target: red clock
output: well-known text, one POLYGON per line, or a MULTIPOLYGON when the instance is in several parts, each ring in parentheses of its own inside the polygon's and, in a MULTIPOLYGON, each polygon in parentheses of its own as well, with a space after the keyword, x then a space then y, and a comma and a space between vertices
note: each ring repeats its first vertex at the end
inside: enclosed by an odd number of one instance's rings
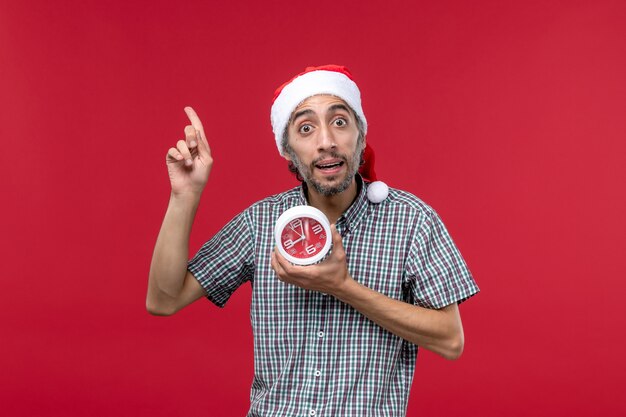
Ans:
POLYGON ((311 206, 296 206, 285 211, 278 219, 276 223, 274 232, 276 245, 280 253, 290 262, 297 265, 307 265, 315 263, 322 259, 329 252, 332 240, 330 224, 326 216, 319 210, 311 206))

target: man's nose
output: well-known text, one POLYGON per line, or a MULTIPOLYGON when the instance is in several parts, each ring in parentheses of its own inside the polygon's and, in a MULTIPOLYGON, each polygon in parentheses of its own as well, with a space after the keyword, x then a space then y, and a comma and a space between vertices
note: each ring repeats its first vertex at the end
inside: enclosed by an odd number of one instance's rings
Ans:
POLYGON ((331 129, 327 126, 323 126, 320 130, 320 133, 318 137, 318 146, 319 150, 326 150, 337 147, 336 146, 334 135, 331 129))

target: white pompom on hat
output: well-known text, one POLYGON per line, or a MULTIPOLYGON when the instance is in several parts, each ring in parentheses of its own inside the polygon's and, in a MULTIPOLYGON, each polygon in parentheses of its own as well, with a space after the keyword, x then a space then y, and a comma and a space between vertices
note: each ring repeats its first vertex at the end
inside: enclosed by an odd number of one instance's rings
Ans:
POLYGON ((299 104, 308 98, 316 95, 325 94, 336 96, 346 102, 363 124, 364 134, 367 133, 367 122, 362 108, 360 92, 349 71, 346 67, 337 65, 326 65, 315 67, 308 67, 302 72, 278 88, 275 92, 271 112, 271 122, 278 150, 283 155, 282 139, 292 114, 299 104))
POLYGON ((367 197, 369 201, 375 204, 381 203, 383 201, 388 197, 389 193, 389 188, 386 183, 380 181, 376 181, 369 184, 367 188, 367 197))

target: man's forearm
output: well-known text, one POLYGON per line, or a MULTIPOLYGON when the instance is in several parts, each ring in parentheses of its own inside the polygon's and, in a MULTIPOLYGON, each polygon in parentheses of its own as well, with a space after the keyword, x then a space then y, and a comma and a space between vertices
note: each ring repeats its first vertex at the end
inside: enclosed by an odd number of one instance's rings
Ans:
POLYGON ((152 259, 149 277, 148 292, 148 303, 158 304, 163 297, 175 298, 181 293, 187 269, 189 239, 194 218, 199 202, 200 196, 192 194, 180 196, 172 195, 156 243, 152 259))
POLYGON ((350 305, 362 314, 385 329, 408 341, 438 354, 447 359, 457 359, 462 352, 464 340, 461 320, 456 303, 438 310, 424 308, 390 298, 361 284, 350 278, 342 285, 341 290, 334 294, 336 298, 350 305))

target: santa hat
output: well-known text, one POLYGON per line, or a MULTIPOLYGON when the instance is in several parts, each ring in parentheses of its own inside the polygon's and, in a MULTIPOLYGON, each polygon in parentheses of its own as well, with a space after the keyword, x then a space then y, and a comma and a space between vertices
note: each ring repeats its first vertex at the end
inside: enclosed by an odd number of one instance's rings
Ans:
POLYGON ((298 105, 311 96, 323 94, 333 95, 343 100, 355 113, 362 123, 364 132, 367 133, 367 122, 361 104, 360 92, 347 67, 335 65, 325 65, 316 67, 308 67, 301 73, 279 87, 275 92, 271 112, 271 121, 278 151, 283 155, 282 140, 292 113, 298 105))

